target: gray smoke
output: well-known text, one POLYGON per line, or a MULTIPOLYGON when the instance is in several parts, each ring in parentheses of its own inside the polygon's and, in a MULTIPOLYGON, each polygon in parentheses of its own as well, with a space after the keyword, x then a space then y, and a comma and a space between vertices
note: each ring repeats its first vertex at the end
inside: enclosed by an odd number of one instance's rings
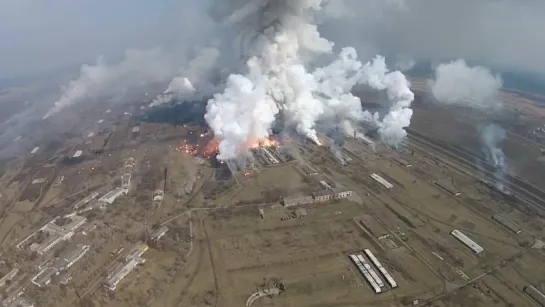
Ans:
POLYGON ((506 157, 503 151, 500 147, 501 143, 505 140, 506 136, 506 131, 501 127, 497 125, 493 124, 489 124, 483 128, 480 134, 484 152, 489 163, 492 163, 495 168, 496 185, 498 189, 502 191, 504 190, 505 176, 507 169, 506 157))

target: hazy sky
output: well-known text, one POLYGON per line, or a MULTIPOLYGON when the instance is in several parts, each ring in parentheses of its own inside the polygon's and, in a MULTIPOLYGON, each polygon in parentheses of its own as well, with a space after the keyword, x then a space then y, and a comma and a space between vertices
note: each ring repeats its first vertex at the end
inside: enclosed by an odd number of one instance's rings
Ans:
POLYGON ((54 69, 85 62, 94 62, 98 55, 113 56, 122 55, 125 49, 134 48, 149 48, 157 46, 166 46, 183 42, 185 37, 197 32, 191 31, 191 27, 201 28, 203 23, 209 26, 210 22, 203 22, 202 18, 206 16, 203 11, 205 1, 177 0, 51 0, 0 0, 0 77, 8 77, 54 69))
MULTIPOLYGON (((545 27, 545 1, 533 0, 345 0, 349 9, 344 11, 354 18, 342 18, 325 24, 323 30, 338 46, 355 45, 363 56, 370 56, 376 52, 388 55, 404 54, 417 59, 428 59, 444 61, 460 58, 479 61, 512 68, 545 72, 545 39, 541 32, 545 27)), ((0 77, 14 76, 58 68, 85 62, 92 63, 98 55, 105 55, 109 60, 115 55, 122 55, 125 49, 137 48, 167 47, 186 43, 188 37, 204 37, 210 34, 202 27, 209 27, 212 23, 207 17, 207 10, 209 0, 6 0, 0 0, 0 77)), ((331 11, 341 15, 343 10, 338 4, 344 0, 332 0, 331 11)))

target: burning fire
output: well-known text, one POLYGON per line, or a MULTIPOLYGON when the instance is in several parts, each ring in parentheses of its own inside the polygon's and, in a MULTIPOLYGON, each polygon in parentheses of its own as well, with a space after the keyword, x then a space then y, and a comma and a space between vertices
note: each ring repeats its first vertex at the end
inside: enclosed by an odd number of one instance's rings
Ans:
MULTIPOLYGON (((177 151, 185 153, 194 156, 198 156, 203 157, 207 159, 213 157, 218 154, 220 141, 213 139, 204 146, 200 146, 197 144, 191 144, 186 140, 176 148, 177 151)), ((280 145, 278 141, 274 139, 265 139, 248 144, 248 148, 251 149, 276 147, 280 145)), ((202 136, 206 136, 206 134, 202 134, 202 136)))
POLYGON ((275 147, 279 146, 279 144, 276 140, 272 139, 266 139, 256 142, 250 144, 249 148, 251 149, 255 149, 261 147, 275 147))

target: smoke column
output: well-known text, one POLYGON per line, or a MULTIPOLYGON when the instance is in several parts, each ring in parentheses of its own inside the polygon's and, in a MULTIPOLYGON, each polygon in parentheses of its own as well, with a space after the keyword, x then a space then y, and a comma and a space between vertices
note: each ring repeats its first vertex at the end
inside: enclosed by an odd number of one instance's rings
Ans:
POLYGON ((504 185, 506 169, 507 168, 506 159, 505 155, 499 145, 506 137, 506 133, 504 129, 494 124, 488 124, 481 132, 481 140, 485 148, 484 149, 488 160, 493 164, 496 169, 495 174, 496 180, 496 185, 499 190, 504 191, 504 185))
POLYGON ((219 49, 209 47, 201 50, 198 56, 191 60, 185 69, 182 69, 179 76, 172 79, 168 87, 163 94, 158 96, 149 106, 152 107, 171 102, 175 100, 183 101, 195 99, 196 100, 202 99, 207 96, 210 97, 214 92, 218 90, 217 86, 207 80, 212 79, 212 73, 216 70, 220 54, 219 49))
POLYGON ((403 128, 409 126, 412 113, 410 105, 414 97, 403 74, 398 71, 389 72, 382 57, 378 56, 371 62, 364 65, 358 60, 356 50, 350 47, 342 49, 337 59, 327 66, 308 70, 314 59, 333 54, 333 43, 320 36, 314 20, 324 5, 334 6, 336 1, 318 0, 221 0, 215 12, 222 21, 236 31, 241 57, 247 58, 244 73, 229 75, 224 92, 215 95, 208 103, 205 119, 220 141, 218 160, 233 159, 246 152, 248 144, 269 137, 272 126, 278 114, 282 112, 289 124, 299 133, 319 144, 315 123, 323 119, 334 119, 345 127, 352 127, 363 121, 372 122, 378 125, 380 134, 387 143, 395 146, 407 135, 403 128), (362 110, 360 100, 351 94, 352 86, 364 83, 377 90, 386 90, 393 103, 391 110, 381 121, 377 116, 362 110))
POLYGON ((174 75, 173 60, 159 48, 144 50, 128 50, 125 54, 125 58, 122 62, 115 65, 107 65, 101 56, 95 65, 83 65, 80 70, 80 74, 78 78, 71 81, 67 86, 62 89, 62 96, 54 105, 42 118, 45 119, 72 105, 86 101, 95 98, 100 98, 104 96, 111 96, 122 92, 128 88, 132 88, 144 84, 166 81, 174 75))

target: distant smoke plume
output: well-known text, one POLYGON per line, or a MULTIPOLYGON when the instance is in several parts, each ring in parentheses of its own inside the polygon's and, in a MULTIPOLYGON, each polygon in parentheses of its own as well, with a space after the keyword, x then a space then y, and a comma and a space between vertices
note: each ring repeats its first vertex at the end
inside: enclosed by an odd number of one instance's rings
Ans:
POLYGON ((450 104, 458 104, 478 108, 495 106, 498 102, 495 97, 502 86, 502 81, 499 75, 493 75, 487 68, 479 66, 471 67, 467 66, 464 60, 459 60, 437 66, 435 72, 435 79, 430 83, 432 92, 436 100, 441 103, 450 104))
POLYGON ((69 106, 89 100, 113 96, 126 90, 144 84, 156 82, 164 82, 173 76, 176 70, 173 60, 160 49, 155 48, 147 50, 130 50, 126 51, 125 58, 122 62, 115 65, 107 65, 102 57, 98 59, 96 65, 88 65, 86 64, 81 67, 79 78, 71 81, 67 86, 63 88, 61 97, 48 112, 44 115, 44 119, 49 117, 63 109, 69 106))
POLYGON ((209 81, 213 79, 214 74, 217 74, 220 51, 215 48, 208 47, 202 50, 194 59, 190 61, 186 68, 181 70, 178 76, 173 79, 164 93, 160 95, 151 103, 150 107, 156 106, 174 101, 199 100, 211 96, 219 89, 218 86, 209 81))
POLYGON ((416 65, 416 61, 408 56, 406 55, 398 55, 396 58, 395 64, 395 68, 401 71, 406 71, 410 70, 416 65))
POLYGON ((486 155, 488 161, 493 164, 496 169, 495 174, 496 180, 496 184, 499 190, 504 190, 504 185, 506 169, 507 168, 506 159, 505 155, 500 147, 500 143, 506 138, 506 133, 504 129, 494 124, 489 124, 483 128, 480 134, 481 136, 481 140, 484 146, 484 151, 486 155))
POLYGON ((269 137, 273 123, 280 112, 284 113, 287 123, 294 127, 296 131, 319 144, 316 128, 317 122, 324 119, 334 119, 338 122, 347 122, 353 126, 362 121, 376 122, 379 127, 379 132, 385 141, 395 146, 407 134, 403 128, 409 125, 412 112, 410 105, 414 97, 404 76, 399 71, 389 72, 382 57, 378 56, 370 63, 362 65, 354 48, 343 48, 337 60, 328 65, 311 71, 307 68, 315 58, 333 53, 333 43, 321 37, 314 20, 317 13, 327 4, 330 12, 336 1, 316 0, 222 0, 216 9, 217 16, 239 34, 237 38, 241 56, 247 58, 244 74, 229 75, 224 92, 215 95, 208 103, 206 120, 220 141, 220 159, 226 160, 233 159, 246 151, 249 143, 269 137), (377 90, 386 90, 393 104, 389 113, 379 122, 378 117, 362 110, 360 100, 350 93, 353 86, 363 83, 377 90))

